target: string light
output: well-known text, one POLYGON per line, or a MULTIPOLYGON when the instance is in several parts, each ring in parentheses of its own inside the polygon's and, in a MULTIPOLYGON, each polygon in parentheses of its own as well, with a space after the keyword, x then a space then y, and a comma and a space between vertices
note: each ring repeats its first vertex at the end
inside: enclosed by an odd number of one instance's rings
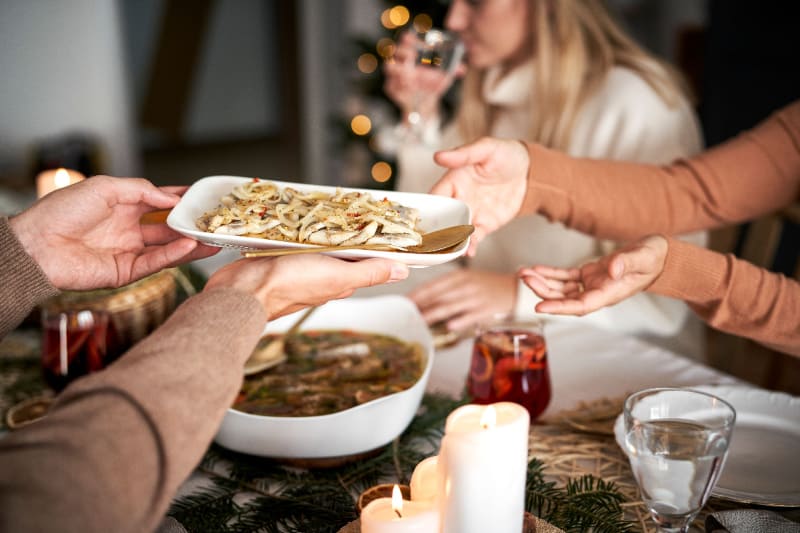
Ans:
POLYGON ((364 53, 359 56, 357 63, 358 68, 361 73, 369 74, 375 71, 378 65, 378 61, 374 54, 368 53, 364 53))
POLYGON ((415 16, 413 20, 413 26, 415 30, 419 33, 425 33, 433 27, 433 22, 431 17, 424 13, 422 13, 415 16))
POLYGON ((383 161, 379 161, 372 165, 371 171, 371 175, 373 179, 377 182, 382 183, 387 181, 391 178, 392 174, 392 170, 390 165, 386 162, 383 161))
POLYGON ((371 129, 371 121, 366 115, 360 114, 353 117, 350 124, 351 126, 351 130, 357 135, 363 136, 369 133, 371 129))
POLYGON ((393 56, 395 51, 396 45, 395 41, 390 38, 386 37, 381 39, 377 42, 376 47, 377 52, 380 56, 384 58, 388 58, 393 56))
POLYGON ((385 9, 381 14, 380 20, 382 25, 387 29, 393 30, 397 27, 394 24, 391 19, 391 9, 385 9))
POLYGON ((389 20, 395 27, 399 27, 407 24, 410 18, 410 12, 406 7, 401 5, 393 6, 389 11, 389 20))

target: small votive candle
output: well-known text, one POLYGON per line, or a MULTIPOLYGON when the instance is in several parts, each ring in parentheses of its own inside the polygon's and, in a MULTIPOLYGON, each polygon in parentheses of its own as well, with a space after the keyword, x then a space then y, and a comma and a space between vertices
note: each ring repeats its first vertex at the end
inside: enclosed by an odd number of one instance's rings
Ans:
POLYGON ((431 456, 418 463, 413 472, 410 483, 410 490, 411 500, 417 502, 429 502, 434 505, 437 494, 438 488, 438 456, 431 456))
POLYGON ((436 509, 429 503, 403 500, 399 486, 395 485, 391 498, 379 498, 372 501, 363 508, 360 518, 362 533, 439 533, 439 515, 436 509))
POLYGON ((60 168, 53 170, 45 170, 38 174, 36 178, 37 197, 40 198, 53 191, 70 185, 86 179, 84 175, 77 171, 60 168))

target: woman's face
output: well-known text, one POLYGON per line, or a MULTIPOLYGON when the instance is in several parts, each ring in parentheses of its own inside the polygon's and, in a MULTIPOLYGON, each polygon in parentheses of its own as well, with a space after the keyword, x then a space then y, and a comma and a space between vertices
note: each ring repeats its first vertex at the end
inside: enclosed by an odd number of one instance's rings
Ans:
POLYGON ((529 0, 453 0, 444 22, 446 28, 459 34, 466 47, 468 64, 473 67, 483 68, 502 63, 517 62, 527 57, 531 39, 531 21, 529 11, 529 0))

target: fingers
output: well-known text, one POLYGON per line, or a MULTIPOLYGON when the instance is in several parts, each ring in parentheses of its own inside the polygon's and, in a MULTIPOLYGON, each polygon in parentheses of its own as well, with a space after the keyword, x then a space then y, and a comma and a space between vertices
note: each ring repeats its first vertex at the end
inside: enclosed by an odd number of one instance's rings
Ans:
POLYGON ((573 280, 580 280, 581 273, 579 268, 571 268, 567 269, 563 268, 552 267, 544 265, 534 265, 527 268, 523 268, 518 271, 519 276, 537 275, 545 278, 564 281, 573 280))
POLYGON ((189 189, 189 186, 183 185, 177 186, 163 186, 159 187, 159 189, 169 194, 181 196, 189 189))
POLYGON ((142 203, 157 208, 169 208, 175 206, 180 199, 178 195, 160 189, 144 178, 116 178, 105 176, 97 176, 85 181, 97 191, 112 205, 119 204, 137 204, 142 203))
POLYGON ((183 237, 181 234, 173 230, 165 224, 158 223, 156 224, 147 224, 141 225, 141 231, 143 240, 145 245, 151 245, 164 244, 183 237))

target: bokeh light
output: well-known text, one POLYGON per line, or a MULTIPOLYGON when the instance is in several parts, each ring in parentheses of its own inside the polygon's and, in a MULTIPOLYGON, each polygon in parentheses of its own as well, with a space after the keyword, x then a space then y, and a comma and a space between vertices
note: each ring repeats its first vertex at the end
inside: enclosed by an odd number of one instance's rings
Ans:
POLYGON ((391 17, 391 9, 385 9, 381 14, 380 20, 382 25, 383 26, 388 29, 395 29, 397 26, 392 22, 391 17))
POLYGON ((424 13, 422 13, 415 16, 413 22, 413 26, 415 30, 419 33, 423 33, 429 31, 433 26, 433 22, 431 17, 424 13))
POLYGON ((378 61, 374 54, 368 53, 364 53, 359 56, 357 63, 358 68, 361 73, 369 74, 375 71, 378 65, 378 61))
POLYGON ((405 6, 399 5, 392 7, 389 11, 389 20, 395 27, 399 27, 407 24, 410 18, 410 14, 408 9, 405 6))
POLYGON ((392 171, 391 167, 388 163, 383 161, 379 161, 374 164, 371 169, 371 176, 376 182, 383 183, 389 180, 392 175, 392 171))
POLYGON ((376 49, 378 54, 385 59, 393 56, 396 48, 396 44, 395 41, 387 37, 379 40, 376 45, 376 49))
POLYGON ((366 115, 360 114, 353 117, 350 124, 352 131, 357 135, 363 136, 369 133, 371 129, 371 121, 366 115))

